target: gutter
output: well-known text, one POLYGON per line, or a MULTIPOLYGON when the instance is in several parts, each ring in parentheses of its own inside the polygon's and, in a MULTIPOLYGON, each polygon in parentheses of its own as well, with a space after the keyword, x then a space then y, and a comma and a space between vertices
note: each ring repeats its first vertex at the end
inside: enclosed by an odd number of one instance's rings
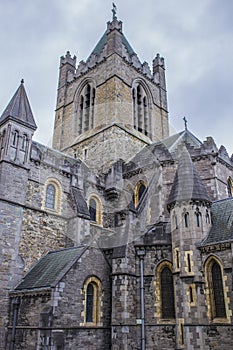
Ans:
POLYGON ((137 250, 137 255, 139 256, 140 260, 140 293, 141 311, 141 350, 145 350, 145 305, 144 298, 145 300, 144 293, 144 257, 146 253, 144 248, 140 248, 142 249, 137 250))
POLYGON ((21 300, 19 296, 18 296, 12 301, 13 309, 13 323, 11 335, 10 350, 14 350, 15 348, 15 341, 16 329, 18 317, 18 313, 20 305, 20 300, 21 300))

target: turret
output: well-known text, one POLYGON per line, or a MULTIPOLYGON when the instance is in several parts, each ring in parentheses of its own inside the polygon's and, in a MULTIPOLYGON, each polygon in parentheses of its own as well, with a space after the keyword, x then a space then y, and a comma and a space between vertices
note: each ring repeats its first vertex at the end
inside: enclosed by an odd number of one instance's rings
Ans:
POLYGON ((67 83, 67 82, 71 76, 73 77, 75 72, 76 66, 76 56, 74 55, 72 59, 71 55, 69 51, 67 51, 66 55, 61 57, 60 60, 60 72, 59 76, 58 89, 67 83))
POLYGON ((22 166, 27 167, 28 165, 30 151, 32 139, 33 134, 37 127, 35 122, 29 102, 26 93, 24 86, 24 81, 22 80, 20 85, 16 92, 9 103, 2 115, 0 119, 1 147, 0 152, 0 161, 6 160, 22 166))
POLYGON ((176 317, 178 322, 177 335, 178 342, 177 347, 183 347, 187 348, 191 347, 185 325, 191 320, 197 324, 202 321, 202 315, 199 311, 205 308, 205 302, 203 292, 204 282, 201 270, 202 265, 200 253, 196 248, 197 244, 201 242, 210 228, 210 208, 211 202, 204 186, 187 150, 184 145, 180 150, 180 155, 173 185, 168 200, 168 209, 170 212, 172 236, 172 241, 174 276, 176 299, 176 317))

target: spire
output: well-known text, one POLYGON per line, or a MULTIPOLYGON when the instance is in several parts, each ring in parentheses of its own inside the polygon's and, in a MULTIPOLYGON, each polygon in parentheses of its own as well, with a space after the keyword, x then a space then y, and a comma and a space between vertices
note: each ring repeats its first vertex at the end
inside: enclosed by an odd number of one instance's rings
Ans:
POLYGON ((186 201, 198 201, 211 202, 209 196, 205 187, 202 182, 198 173, 192 161, 189 153, 185 147, 182 148, 180 157, 175 177, 170 194, 168 200, 168 209, 177 202, 186 201))
POLYGON ((30 128, 34 130, 36 130, 37 127, 35 122, 27 95, 24 86, 24 80, 22 79, 19 87, 7 106, 0 119, 0 125, 4 123, 6 121, 10 119, 11 119, 30 128))

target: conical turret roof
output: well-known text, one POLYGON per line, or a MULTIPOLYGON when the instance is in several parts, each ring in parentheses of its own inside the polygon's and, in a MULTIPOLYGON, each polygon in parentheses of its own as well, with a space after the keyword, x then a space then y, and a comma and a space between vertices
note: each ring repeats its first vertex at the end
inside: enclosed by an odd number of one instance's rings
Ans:
POLYGON ((211 202, 210 198, 204 185, 192 161, 189 153, 185 146, 183 146, 180 152, 180 156, 178 165, 171 191, 168 200, 168 209, 177 202, 186 201, 199 200, 197 201, 211 202))
POLYGON ((24 81, 22 80, 20 85, 3 113, 0 119, 0 125, 4 123, 6 121, 10 119, 15 121, 34 130, 37 128, 33 115, 27 95, 24 86, 24 81))

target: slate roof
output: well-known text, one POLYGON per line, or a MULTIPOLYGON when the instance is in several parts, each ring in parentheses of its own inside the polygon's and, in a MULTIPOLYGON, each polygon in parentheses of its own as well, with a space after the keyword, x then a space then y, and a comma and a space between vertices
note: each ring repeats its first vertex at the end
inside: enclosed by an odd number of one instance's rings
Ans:
POLYGON ((80 246, 72 248, 49 252, 46 256, 42 257, 35 265, 25 276, 19 284, 15 289, 15 291, 26 290, 30 290, 54 287, 71 267, 78 259, 83 253, 86 248, 85 246, 80 246))
POLYGON ((20 85, 3 113, 0 119, 0 125, 9 119, 12 119, 34 130, 37 128, 33 115, 27 95, 24 87, 24 83, 23 80, 22 80, 20 85))
POLYGON ((80 216, 85 218, 90 219, 90 213, 86 202, 83 196, 82 191, 76 188, 72 187, 72 193, 74 201, 76 206, 77 212, 79 215, 80 216))
POLYGON ((203 144, 196 136, 192 134, 189 130, 185 129, 185 130, 173 135, 158 142, 155 142, 151 144, 146 146, 131 159, 124 167, 124 172, 126 173, 136 167, 142 166, 142 164, 151 163, 153 159, 156 163, 159 159, 159 161, 164 161, 177 159, 177 155, 179 155, 179 151, 182 146, 185 145, 189 151, 191 148, 195 150, 200 150, 203 144))
POLYGON ((200 245, 201 246, 209 245, 210 244, 224 242, 233 240, 233 198, 228 198, 223 200, 217 201, 212 203, 211 212, 212 226, 207 236, 200 245))
POLYGON ((167 138, 162 140, 161 143, 163 143, 166 148, 171 152, 174 151, 183 141, 187 146, 187 144, 196 149, 200 148, 202 144, 202 142, 194 135, 187 129, 186 129, 181 132, 173 135, 167 138))
MULTIPOLYGON (((104 48, 107 43, 107 29, 91 53, 87 60, 91 57, 92 54, 100 55, 104 48)), ((133 49, 126 38, 124 34, 122 34, 122 42, 123 44, 126 48, 130 55, 131 54, 135 54, 134 50, 133 49)))
POLYGON ((168 208, 173 204, 177 202, 191 200, 198 200, 207 202, 211 202, 206 189, 202 182, 198 173, 192 161, 189 153, 185 147, 181 152, 181 153, 175 177, 170 194, 168 200, 167 205, 168 203, 168 208))

